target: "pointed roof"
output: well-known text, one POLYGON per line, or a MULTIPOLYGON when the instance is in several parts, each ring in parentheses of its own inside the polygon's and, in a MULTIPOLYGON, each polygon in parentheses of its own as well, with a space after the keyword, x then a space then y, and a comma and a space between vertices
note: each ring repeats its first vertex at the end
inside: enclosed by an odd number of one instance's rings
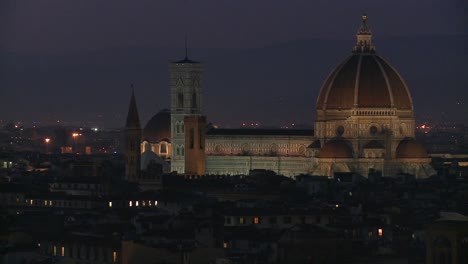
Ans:
POLYGON ((133 84, 132 86, 132 91, 130 103, 128 112, 127 117, 126 124, 126 128, 141 128, 139 118, 136 101, 134 93, 133 84))
POLYGON ((362 20, 361 25, 358 31, 358 35, 371 35, 372 33, 370 28, 368 27, 367 22, 367 14, 363 14, 362 16, 362 20))

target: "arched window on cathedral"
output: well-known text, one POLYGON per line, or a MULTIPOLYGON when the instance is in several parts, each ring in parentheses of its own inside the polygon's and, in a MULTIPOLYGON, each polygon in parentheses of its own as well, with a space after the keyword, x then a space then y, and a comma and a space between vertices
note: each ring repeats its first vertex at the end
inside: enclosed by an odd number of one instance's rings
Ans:
POLYGON ((197 108, 197 96, 195 92, 192 94, 192 108, 197 108))
POLYGON ((167 154, 167 145, 165 143, 161 143, 160 146, 160 153, 163 154, 167 154))
POLYGON ((185 154, 185 149, 183 144, 181 147, 181 156, 184 156, 185 154))
POLYGON ((177 104, 178 108, 183 108, 184 106, 184 98, 183 93, 178 93, 177 101, 178 99, 177 104))

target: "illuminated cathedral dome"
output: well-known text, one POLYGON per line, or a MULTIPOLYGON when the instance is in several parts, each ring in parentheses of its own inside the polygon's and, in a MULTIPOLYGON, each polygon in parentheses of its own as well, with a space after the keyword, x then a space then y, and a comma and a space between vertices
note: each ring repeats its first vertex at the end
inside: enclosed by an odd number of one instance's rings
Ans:
POLYGON ((171 137, 171 123, 170 112, 167 108, 159 112, 155 115, 149 120, 144 128, 142 133, 143 139, 152 142, 156 142, 160 141, 164 139, 169 141, 171 137))
POLYGON ((356 108, 393 108, 399 110, 413 110, 412 100, 407 86, 402 78, 396 70, 385 60, 375 53, 375 48, 371 41, 372 34, 367 25, 367 16, 364 15, 357 37, 357 43, 353 50, 353 54, 347 58, 333 70, 323 84, 317 102, 317 110, 342 110, 356 108))
POLYGON ((400 159, 408 159, 423 158, 427 158, 428 156, 426 149, 420 143, 413 139, 409 138, 402 140, 399 144, 396 150, 396 157, 400 159))

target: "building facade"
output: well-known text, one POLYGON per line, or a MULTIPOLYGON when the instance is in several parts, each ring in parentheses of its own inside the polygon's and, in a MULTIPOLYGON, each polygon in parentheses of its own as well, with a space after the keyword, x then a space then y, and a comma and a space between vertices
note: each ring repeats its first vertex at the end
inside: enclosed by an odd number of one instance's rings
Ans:
MULTIPOLYGON (((357 36, 357 41, 352 54, 330 73, 323 84, 316 105, 315 130, 265 129, 221 129, 209 128, 202 136, 197 125, 197 138, 203 136, 204 145, 199 147, 197 154, 187 157, 187 144, 193 143, 193 135, 186 135, 192 131, 185 128, 187 120, 195 120, 202 116, 201 99, 203 67, 201 63, 186 59, 171 64, 171 104, 170 119, 170 123, 147 124, 170 132, 170 138, 163 143, 170 147, 170 159, 166 158, 173 172, 202 175, 208 174, 244 175, 255 169, 270 170, 283 175, 292 177, 299 174, 310 174, 330 177, 337 173, 352 173, 366 176, 371 172, 377 172, 385 176, 393 176, 399 174, 411 174, 417 177, 428 177, 436 173, 430 165, 430 160, 423 146, 414 139, 415 120, 412 98, 406 83, 394 67, 376 53, 375 47, 372 42, 372 33, 367 23, 367 16, 364 14, 357 36), (187 164, 191 164, 192 168, 186 169, 187 164), (194 163, 198 169, 193 169, 194 163)), ((156 141, 151 144, 151 149, 161 149, 156 141)))

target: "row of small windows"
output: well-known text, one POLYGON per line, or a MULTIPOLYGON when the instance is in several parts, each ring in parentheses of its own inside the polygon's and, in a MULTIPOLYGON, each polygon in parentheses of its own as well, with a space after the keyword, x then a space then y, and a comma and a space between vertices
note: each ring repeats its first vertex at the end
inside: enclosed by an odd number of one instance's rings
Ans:
MULTIPOLYGON (((72 247, 59 246, 54 245, 52 248, 52 252, 48 251, 54 256, 71 257, 75 257, 90 260, 100 260, 109 261, 110 255, 106 254, 105 249, 101 249, 97 248, 95 249, 90 247, 82 254, 80 247, 76 247, 74 251, 72 247)), ((118 263, 119 261, 117 251, 113 249, 112 254, 112 263, 118 263)), ((40 247, 40 244, 37 245, 40 247)))
POLYGON ((83 201, 73 201, 53 200, 45 200, 37 199, 39 200, 32 199, 28 200, 26 200, 26 204, 28 204, 34 206, 45 206, 66 207, 79 207, 86 208, 91 206, 89 202, 83 201))
MULTIPOLYGON (((137 207, 141 206, 144 207, 148 207, 157 206, 158 205, 158 201, 154 201, 154 202, 150 200, 146 201, 144 200, 142 201, 129 201, 128 204, 129 207, 133 207, 133 206, 137 207)), ((110 200, 109 205, 110 209, 112 207, 112 203, 110 200)))
MULTIPOLYGON (((261 217, 256 216, 252 217, 251 222, 253 224, 263 224, 261 223, 277 224, 281 221, 284 224, 291 224, 292 222, 292 217, 290 216, 276 217, 277 216, 267 217, 261 217)), ((233 218, 229 217, 225 217, 225 224, 229 225, 234 224, 236 224, 243 225, 247 223, 247 217, 239 217, 235 219, 237 223, 233 223, 233 218)), ((320 221, 321 220, 317 221, 320 222, 320 221)))
POLYGON ((395 112, 393 111, 384 110, 384 111, 373 110, 373 111, 364 110, 361 110, 357 111, 353 111, 353 115, 357 115, 372 116, 388 116, 395 115, 395 112))
POLYGON ((234 147, 230 145, 216 144, 215 146, 211 145, 208 149, 209 151, 213 151, 217 153, 221 153, 225 151, 233 151, 237 152, 240 151, 245 154, 247 154, 251 152, 254 153, 267 153, 271 154, 278 153, 291 153, 306 154, 306 148, 304 145, 300 145, 295 151, 291 146, 291 148, 279 147, 279 146, 275 144, 265 147, 261 146, 263 147, 251 148, 250 144, 244 143, 240 148, 238 147, 234 147))

